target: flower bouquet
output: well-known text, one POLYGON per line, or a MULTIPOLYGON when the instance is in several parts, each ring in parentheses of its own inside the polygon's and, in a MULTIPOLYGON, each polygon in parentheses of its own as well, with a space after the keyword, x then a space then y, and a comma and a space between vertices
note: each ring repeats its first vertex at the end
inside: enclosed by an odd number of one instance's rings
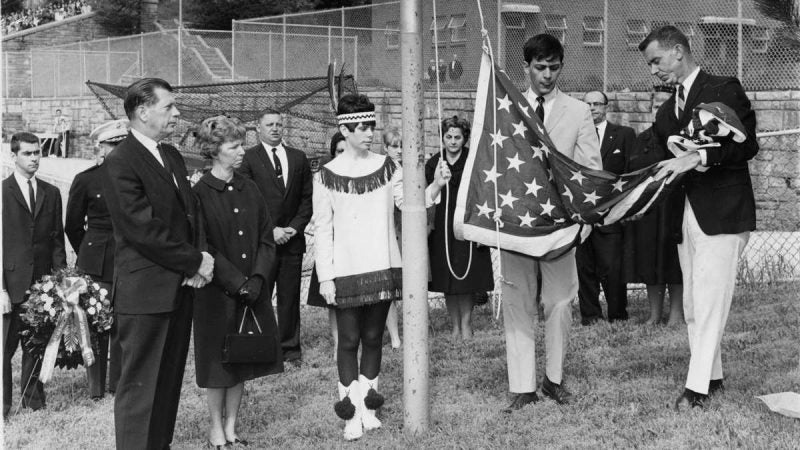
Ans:
POLYGON ((40 379, 44 384, 51 378, 54 366, 71 369, 83 364, 89 366, 94 363, 94 355, 98 350, 100 336, 109 332, 113 323, 113 311, 108 292, 88 276, 74 269, 65 268, 43 277, 27 291, 28 297, 22 306, 21 318, 26 327, 20 332, 25 349, 34 356, 43 358, 40 379))

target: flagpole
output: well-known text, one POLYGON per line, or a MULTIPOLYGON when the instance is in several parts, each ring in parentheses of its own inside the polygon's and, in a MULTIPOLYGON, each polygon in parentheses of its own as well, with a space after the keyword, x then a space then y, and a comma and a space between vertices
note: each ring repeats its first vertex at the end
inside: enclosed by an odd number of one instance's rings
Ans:
POLYGON ((423 98, 421 22, 423 13, 421 0, 401 0, 401 18, 400 23, 401 55, 403 147, 402 153, 404 202, 402 208, 403 301, 403 329, 404 333, 403 358, 404 429, 413 434, 420 434, 428 430, 429 417, 428 372, 429 355, 428 350, 428 302, 427 287, 428 271, 427 230, 424 191, 426 185, 424 173, 424 133, 423 98))

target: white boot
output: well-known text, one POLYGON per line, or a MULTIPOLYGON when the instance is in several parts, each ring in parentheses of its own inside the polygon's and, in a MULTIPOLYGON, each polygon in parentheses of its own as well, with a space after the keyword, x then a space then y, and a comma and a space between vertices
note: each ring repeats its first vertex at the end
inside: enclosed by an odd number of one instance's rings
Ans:
POLYGON ((338 384, 339 397, 340 401, 335 405, 335 409, 338 415, 345 420, 345 424, 343 436, 347 442, 361 438, 363 434, 363 430, 361 418, 361 411, 363 408, 363 399, 360 393, 359 384, 358 380, 353 380, 350 385, 346 387, 340 382, 338 384), (353 417, 347 418, 349 411, 353 411, 353 417), (351 404, 352 409, 348 408, 351 404))
POLYGON ((365 405, 365 400, 371 388, 377 392, 378 386, 378 376, 371 380, 362 375, 359 376, 360 392, 360 406, 362 409, 361 414, 361 418, 363 426, 366 431, 370 431, 381 427, 381 421, 376 416, 377 407, 383 404, 383 397, 379 396, 379 404, 375 409, 371 409, 365 405))

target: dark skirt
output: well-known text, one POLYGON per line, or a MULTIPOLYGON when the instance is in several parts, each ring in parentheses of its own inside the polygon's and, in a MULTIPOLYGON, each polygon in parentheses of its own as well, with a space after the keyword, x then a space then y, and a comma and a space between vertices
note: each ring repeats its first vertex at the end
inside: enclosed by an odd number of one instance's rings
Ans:
POLYGON ((320 286, 316 270, 315 266, 312 270, 309 286, 308 292, 307 305, 311 306, 327 308, 334 308, 336 305, 329 305, 321 295, 319 291, 320 286))
MULTIPOLYGON (((277 326, 271 302, 271 290, 265 288, 254 310, 255 315, 263 332, 275 336, 274 342, 276 358, 275 362, 270 364, 225 364, 221 362, 224 339, 227 334, 238 332, 244 310, 244 304, 225 295, 217 286, 210 284, 196 291, 196 298, 194 303, 193 322, 196 380, 200 388, 229 388, 241 382, 272 374, 283 372, 283 358, 277 331, 277 326)), ((245 327, 252 326, 252 316, 245 323, 245 327)))
POLYGON ((677 218, 682 206, 681 198, 684 194, 682 190, 676 190, 653 210, 639 220, 627 224, 625 231, 625 244, 626 278, 629 283, 643 283, 647 285, 682 284, 682 276, 677 249, 681 231, 677 218))
POLYGON ((320 284, 314 267, 311 276, 307 301, 307 305, 328 308, 345 308, 356 307, 386 301, 397 301, 402 300, 402 272, 400 268, 393 268, 362 274, 343 277, 336 279, 337 304, 329 305, 319 292, 320 284))
POLYGON ((429 290, 446 294, 481 294, 475 299, 486 299, 485 292, 494 290, 494 282, 490 248, 469 242, 456 240, 451 230, 448 243, 450 252, 450 262, 455 273, 460 277, 464 275, 469 264, 469 272, 464 280, 459 280, 453 276, 447 262, 447 254, 445 250, 445 234, 441 228, 435 228, 429 237, 429 249, 431 272, 431 279, 429 283, 429 290), (472 255, 470 264, 470 245, 472 245, 472 255))

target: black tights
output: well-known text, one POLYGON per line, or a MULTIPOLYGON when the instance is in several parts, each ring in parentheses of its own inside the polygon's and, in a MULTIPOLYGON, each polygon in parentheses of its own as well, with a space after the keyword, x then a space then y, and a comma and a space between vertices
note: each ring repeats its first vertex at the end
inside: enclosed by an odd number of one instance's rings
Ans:
POLYGON ((382 355, 382 341, 386 320, 391 302, 387 301, 377 303, 358 307, 342 308, 337 308, 336 313, 338 332, 337 364, 340 382, 345 386, 349 386, 353 380, 357 380, 359 375, 358 352, 359 343, 362 348, 360 373, 372 380, 379 374, 382 355))

